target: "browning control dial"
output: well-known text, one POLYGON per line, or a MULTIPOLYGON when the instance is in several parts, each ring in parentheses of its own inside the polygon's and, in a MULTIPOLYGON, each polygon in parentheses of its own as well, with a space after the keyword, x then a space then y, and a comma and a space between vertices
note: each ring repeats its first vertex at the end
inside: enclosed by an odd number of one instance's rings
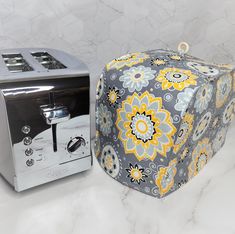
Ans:
POLYGON ((85 146, 86 144, 85 139, 81 137, 76 137, 72 139, 71 139, 68 144, 67 147, 67 149, 69 153, 73 153, 81 146, 85 146))

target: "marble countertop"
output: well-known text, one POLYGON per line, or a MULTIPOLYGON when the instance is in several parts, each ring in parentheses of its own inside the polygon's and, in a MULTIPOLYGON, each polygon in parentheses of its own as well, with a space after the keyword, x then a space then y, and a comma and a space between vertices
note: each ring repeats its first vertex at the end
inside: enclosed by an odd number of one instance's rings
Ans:
POLYGON ((94 166, 92 170, 54 182, 20 193, 14 192, 10 186, 2 179, 0 179, 0 234, 6 234, 91 234, 95 233, 110 234, 172 234, 170 233, 179 234, 207 234, 211 233, 215 234, 220 233, 226 234, 235 233, 235 224, 234 220, 235 214, 235 151, 233 146, 235 133, 235 122, 231 127, 228 134, 226 144, 199 175, 180 189, 162 200, 148 196, 123 186, 105 174, 94 159, 94 166))

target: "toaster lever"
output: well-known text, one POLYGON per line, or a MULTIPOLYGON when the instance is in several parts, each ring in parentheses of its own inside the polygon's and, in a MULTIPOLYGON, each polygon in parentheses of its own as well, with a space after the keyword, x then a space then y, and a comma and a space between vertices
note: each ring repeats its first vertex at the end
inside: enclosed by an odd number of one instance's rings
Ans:
POLYGON ((70 114, 67 107, 62 105, 54 105, 48 104, 50 105, 46 105, 40 106, 41 110, 41 113, 45 120, 48 125, 51 125, 60 123, 66 121, 70 119, 70 114))

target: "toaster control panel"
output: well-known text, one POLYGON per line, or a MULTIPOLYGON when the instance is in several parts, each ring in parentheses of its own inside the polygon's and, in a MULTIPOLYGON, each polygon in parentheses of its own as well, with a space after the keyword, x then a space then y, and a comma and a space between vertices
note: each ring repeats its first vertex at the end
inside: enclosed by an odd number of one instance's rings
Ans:
POLYGON ((52 147, 53 143, 51 128, 47 129, 36 136, 32 138, 29 129, 33 130, 33 126, 29 126, 29 125, 21 127, 21 131, 24 132, 24 136, 21 141, 13 146, 14 148, 15 154, 17 154, 16 161, 17 170, 21 172, 37 170, 45 168, 49 166, 59 165, 85 157, 90 156, 90 119, 89 115, 85 115, 76 117, 64 122, 57 124, 57 151, 55 152, 52 147))
MULTIPOLYGON (((30 132, 30 128, 31 130, 30 126, 26 125, 21 128, 21 132, 25 134, 26 135, 23 140, 23 143, 26 147, 25 152, 25 156, 27 156, 28 157, 33 155, 33 149, 28 147, 27 146, 31 146, 30 145, 32 142, 32 138, 29 136, 28 135, 30 132)), ((30 167, 34 164, 34 160, 32 159, 28 159, 26 160, 26 164, 29 168, 30 167)))

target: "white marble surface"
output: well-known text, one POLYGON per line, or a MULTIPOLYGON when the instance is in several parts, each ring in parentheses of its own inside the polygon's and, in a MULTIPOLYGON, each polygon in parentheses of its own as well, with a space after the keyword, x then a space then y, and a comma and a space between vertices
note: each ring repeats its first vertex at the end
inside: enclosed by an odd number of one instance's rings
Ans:
POLYGON ((173 233, 178 234, 222 234, 235 234, 235 225, 234 221, 235 213, 235 204, 234 200, 235 194, 235 155, 234 146, 235 122, 229 131, 226 143, 219 153, 215 156, 200 174, 180 189, 164 199, 160 200, 146 195, 123 186, 105 174, 97 164, 96 159, 92 170, 21 193, 16 193, 0 178, 0 234, 7 234, 91 234, 95 233, 110 234, 169 234, 173 233))

